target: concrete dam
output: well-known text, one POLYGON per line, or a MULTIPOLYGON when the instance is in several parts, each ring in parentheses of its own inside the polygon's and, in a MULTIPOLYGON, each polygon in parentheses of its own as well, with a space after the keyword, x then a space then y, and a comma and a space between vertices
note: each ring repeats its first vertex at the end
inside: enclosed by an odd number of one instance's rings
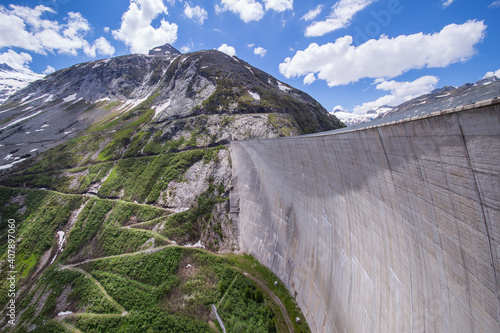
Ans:
POLYGON ((500 100, 489 100, 484 102, 407 119, 354 130, 336 131, 297 137, 250 141, 235 141, 231 143, 234 182, 231 197, 231 213, 239 227, 239 242, 242 250, 256 257, 279 277, 295 297, 302 309, 313 332, 500 332, 500 100))

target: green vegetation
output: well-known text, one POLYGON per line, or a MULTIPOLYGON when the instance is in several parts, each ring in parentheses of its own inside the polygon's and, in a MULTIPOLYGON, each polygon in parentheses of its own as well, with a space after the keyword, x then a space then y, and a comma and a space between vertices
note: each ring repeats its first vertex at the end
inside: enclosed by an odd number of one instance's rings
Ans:
MULTIPOLYGON (((290 317, 293 318, 300 317, 302 324, 297 324, 295 320, 292 321, 295 331, 296 332, 311 332, 302 313, 296 302, 292 297, 286 288, 283 283, 279 282, 277 286, 274 285, 274 281, 279 281, 279 279, 266 267, 261 264, 253 257, 245 254, 243 255, 237 255, 231 254, 227 257, 234 262, 236 267, 240 269, 251 273, 255 277, 264 282, 267 287, 277 296, 282 300, 290 317)), ((275 309, 272 310, 276 313, 275 309)))
POLYGON ((254 282, 240 275, 228 291, 218 311, 224 322, 227 330, 231 332, 277 332, 275 318, 274 314, 270 307, 266 304, 263 292, 256 286, 254 282))
MULTIPOLYGON (((72 260, 94 258, 104 256, 109 256, 132 252, 140 250, 142 245, 152 238, 150 234, 146 232, 137 230, 125 229, 121 227, 130 223, 140 222, 157 218, 165 214, 163 210, 151 207, 139 205, 97 199, 91 198, 83 208, 74 227, 68 236, 68 243, 67 247, 61 256, 61 260, 72 258, 72 260)), ((167 245, 165 241, 158 237, 153 237, 155 246, 167 245)))
POLYGON ((123 191, 122 199, 133 201, 152 203, 156 203, 161 192, 166 190, 169 182, 179 177, 191 166, 203 158, 205 150, 193 150, 174 154, 170 154, 153 157, 144 157, 132 159, 124 159, 119 161, 107 179, 103 184, 99 192, 99 197, 118 197, 121 191, 123 191))
POLYGON ((268 121, 271 127, 277 132, 278 132, 280 137, 284 137, 289 136, 294 132, 298 132, 296 128, 294 128, 293 124, 285 115, 279 114, 269 114, 268 117, 268 121))
MULTIPOLYGON (((237 269, 244 269, 254 275, 264 272, 266 280, 273 281, 277 278, 251 258, 232 255, 227 258, 219 257, 198 249, 189 249, 173 246, 151 253, 109 257, 116 255, 138 251, 147 240, 154 238, 156 247, 166 245, 165 241, 151 231, 122 228, 133 223, 145 222, 182 220, 179 225, 193 221, 197 224, 211 219, 212 205, 225 201, 224 186, 211 185, 209 189, 199 197, 196 206, 188 212, 167 216, 163 210, 145 205, 92 198, 85 200, 82 196, 65 195, 39 190, 18 190, 0 187, 0 203, 6 207, 5 216, 21 221, 33 218, 30 223, 25 222, 20 225, 20 234, 25 235, 19 247, 19 267, 26 279, 20 282, 20 286, 27 282, 40 261, 40 254, 49 247, 58 244, 54 234, 66 225, 72 212, 82 207, 72 231, 67 236, 67 244, 57 260, 38 278, 36 287, 27 289, 20 305, 24 310, 21 322, 33 324, 38 332, 58 332, 61 326, 55 322, 47 320, 64 311, 104 314, 102 318, 83 314, 67 317, 66 322, 85 332, 115 332, 144 329, 145 325, 154 333, 165 329, 182 332, 212 332, 208 324, 210 316, 210 304, 219 305, 219 311, 229 331, 256 332, 287 331, 280 310, 255 283, 241 274, 237 269), (113 300, 108 299, 95 282, 81 271, 56 268, 59 263, 77 262, 97 257, 108 257, 88 262, 78 266, 99 282, 113 300), (43 236, 39 228, 43 227, 52 229, 52 235, 43 236), (38 240, 29 237, 28 232, 35 230, 42 237, 38 240), (114 301, 130 312, 125 316, 120 315, 121 311, 114 301), (63 309, 57 305, 65 304, 63 309)), ((285 289, 277 289, 276 294, 283 293, 283 298, 293 316, 299 313, 285 289)), ((16 332, 23 332, 25 328, 18 328, 16 332)), ((6 296, 5 284, 1 289, 6 296)))
POLYGON ((134 332, 157 333, 169 332, 174 333, 194 333, 213 332, 210 328, 208 324, 201 321, 179 316, 171 315, 160 310, 142 311, 139 313, 133 313, 129 316, 120 318, 103 318, 79 317, 76 321, 75 325, 82 331, 87 333, 114 332, 120 333, 123 332, 134 332))

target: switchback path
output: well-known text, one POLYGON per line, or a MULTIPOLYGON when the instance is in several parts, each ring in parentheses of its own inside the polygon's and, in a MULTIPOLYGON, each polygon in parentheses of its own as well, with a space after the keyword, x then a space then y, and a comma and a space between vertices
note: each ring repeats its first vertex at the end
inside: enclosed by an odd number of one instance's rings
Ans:
POLYGON ((79 272, 90 278, 103 293, 107 299, 113 303, 121 312, 121 316, 125 316, 129 314, 123 307, 110 296, 100 282, 95 279, 91 274, 84 270, 83 269, 71 266, 61 266, 61 270, 67 269, 79 272))
MULTIPOLYGON (((64 321, 65 318, 76 317, 85 317, 104 318, 128 316, 129 312, 124 308, 109 295, 104 287, 89 273, 78 266, 95 261, 116 258, 124 258, 139 255, 155 253, 169 247, 177 247, 193 249, 193 247, 179 245, 174 243, 166 237, 156 232, 149 230, 140 228, 141 225, 164 218, 169 215, 165 215, 154 219, 121 227, 125 229, 131 229, 147 233, 163 240, 169 243, 169 245, 147 249, 135 252, 103 257, 95 258, 72 264, 64 265, 59 264, 59 269, 76 271, 83 274, 92 280, 105 296, 110 301, 121 311, 121 314, 103 314, 81 313, 74 313, 57 316, 53 319, 70 331, 76 333, 83 333, 75 327, 64 321)), ((290 333, 294 332, 293 325, 286 309, 282 301, 268 288, 264 282, 248 273, 235 267, 232 267, 259 285, 278 306, 285 320, 290 333)), ((94 194, 90 193, 71 194, 43 188, 27 189, 34 191, 45 191, 64 196, 79 196, 90 197, 103 200, 126 203, 157 208, 165 211, 170 214, 175 213, 171 210, 166 208, 136 203, 118 199, 101 198, 94 194)), ((224 254, 213 253, 203 248, 196 248, 199 250, 220 257, 225 257, 224 254)), ((19 188, 0 186, 6 188, 17 189, 19 188)))

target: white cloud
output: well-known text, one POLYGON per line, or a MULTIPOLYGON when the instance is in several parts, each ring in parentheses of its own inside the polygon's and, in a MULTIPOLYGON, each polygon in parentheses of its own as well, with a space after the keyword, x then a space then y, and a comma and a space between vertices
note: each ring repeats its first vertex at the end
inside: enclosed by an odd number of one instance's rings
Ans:
POLYGON ((91 45, 87 42, 85 41, 83 48, 85 54, 90 57, 95 58, 97 53, 98 54, 110 56, 111 56, 115 53, 115 49, 109 42, 106 38, 102 37, 101 37, 96 40, 95 41, 93 45, 91 45))
POLYGON ((446 8, 452 4, 455 0, 443 0, 442 5, 443 8, 446 8))
POLYGON ((390 106, 396 106, 407 101, 428 93, 434 90, 439 80, 436 76, 424 76, 411 82, 403 82, 379 80, 374 81, 377 83, 376 89, 385 91, 389 91, 392 93, 379 98, 375 101, 362 104, 354 107, 354 114, 365 114, 369 111, 385 105, 390 106))
POLYGON ((498 1, 495 1, 489 5, 489 7, 494 8, 499 8, 500 6, 500 0, 496 0, 498 1))
POLYGON ((485 78, 495 76, 498 78, 500 78, 500 69, 499 69, 495 72, 487 72, 484 77, 485 78))
POLYGON ((398 76, 412 69, 446 67, 451 64, 467 60, 475 54, 475 45, 482 41, 484 37, 486 26, 482 21, 469 21, 461 25, 451 24, 443 28, 440 32, 432 34, 419 33, 412 35, 404 35, 394 38, 383 36, 377 40, 371 40, 357 47, 352 45, 353 39, 350 35, 337 39, 335 43, 328 43, 321 46, 315 43, 310 44, 308 48, 302 51, 297 51, 293 58, 287 58, 279 66, 280 73, 288 78, 308 75, 310 73, 317 73, 318 79, 325 80, 330 87, 356 82, 363 78, 389 78, 398 76))
POLYGON ((106 38, 102 37, 100 37, 94 42, 94 46, 96 49, 97 53, 104 55, 112 56, 115 52, 115 49, 106 38))
POLYGON ((221 0, 221 6, 216 5, 216 12, 219 13, 225 11, 230 11, 236 14, 246 23, 253 21, 258 21, 263 18, 265 13, 262 4, 253 0, 221 0))
POLYGON ((326 20, 313 23, 307 27, 305 35, 309 37, 315 37, 322 36, 330 32, 349 26, 354 15, 372 3, 378 0, 340 0, 332 7, 332 11, 326 20))
POLYGON ((195 45, 191 42, 180 48, 181 53, 186 53, 190 52, 192 48, 195 45))
POLYGON ((185 3, 185 5, 184 14, 189 18, 199 23, 199 24, 203 24, 206 19, 208 18, 208 14, 206 10, 203 8, 199 6, 192 7, 187 3, 185 3))
POLYGON ((159 28, 155 28, 150 24, 162 14, 167 15, 168 11, 162 0, 131 0, 129 8, 122 16, 120 29, 112 31, 114 38, 123 42, 130 48, 131 52, 138 53, 146 53, 153 47, 167 43, 174 43, 177 39, 177 32, 178 28, 177 24, 165 21, 162 17, 159 28))
POLYGON ((343 112, 347 111, 340 105, 335 106, 332 110, 332 113, 337 112, 343 112))
POLYGON ((33 58, 29 54, 24 52, 18 53, 10 49, 8 51, 3 53, 4 54, 0 54, 0 63, 4 63, 15 69, 19 69, 28 68, 27 64, 31 62, 33 58))
POLYGON ((311 21, 318 17, 321 13, 324 7, 324 6, 320 4, 316 8, 311 10, 302 17, 301 20, 310 21, 311 21))
POLYGON ((316 75, 314 73, 310 73, 306 75, 303 81, 304 85, 309 85, 316 81, 316 75))
POLYGON ((263 0, 265 5, 266 10, 273 10, 279 12, 283 12, 287 10, 293 10, 293 0, 263 0))
POLYGON ((254 49, 254 54, 257 55, 261 55, 259 56, 263 57, 266 55, 267 51, 267 50, 261 47, 258 47, 254 49))
POLYGON ((236 51, 235 48, 226 44, 222 44, 218 49, 218 51, 222 52, 230 56, 234 56, 236 55, 236 51))
POLYGON ((55 72, 55 68, 51 67, 53 66, 48 65, 46 69, 43 72, 43 74, 47 75, 51 74, 55 72))
POLYGON ((65 20, 65 24, 41 18, 47 13, 55 14, 56 12, 51 8, 39 5, 34 8, 14 5, 9 5, 9 9, 0 5, 0 47, 16 47, 41 54, 45 54, 54 52, 77 55, 79 50, 83 50, 87 54, 90 47, 88 42, 85 37, 92 29, 90 23, 79 13, 69 12, 65 20))
POLYGON ((246 47, 252 48, 256 45, 254 43, 250 43, 246 45, 248 46, 246 47))
POLYGON ((109 33, 110 32, 110 28, 109 27, 105 27, 103 28, 104 32, 109 33))

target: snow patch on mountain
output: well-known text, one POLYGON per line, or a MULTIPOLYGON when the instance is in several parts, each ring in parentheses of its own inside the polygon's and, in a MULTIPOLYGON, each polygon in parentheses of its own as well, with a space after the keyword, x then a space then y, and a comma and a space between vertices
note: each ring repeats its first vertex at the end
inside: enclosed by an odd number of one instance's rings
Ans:
POLYGON ((257 93, 251 92, 253 91, 248 91, 250 95, 251 95, 253 99, 258 100, 262 99, 261 98, 259 94, 257 93))
POLYGON ((367 122, 382 117, 394 108, 385 106, 384 107, 380 107, 370 111, 365 114, 357 114, 340 109, 334 109, 333 114, 334 115, 347 126, 352 126, 367 122))
POLYGON ((292 90, 292 89, 288 87, 279 81, 277 81, 279 89, 285 92, 287 92, 291 90, 292 90))
POLYGON ((30 70, 26 69, 15 69, 6 64, 0 64, 0 104, 4 103, 8 98, 10 96, 19 90, 26 87, 32 82, 43 78, 45 75, 35 73, 30 70))

